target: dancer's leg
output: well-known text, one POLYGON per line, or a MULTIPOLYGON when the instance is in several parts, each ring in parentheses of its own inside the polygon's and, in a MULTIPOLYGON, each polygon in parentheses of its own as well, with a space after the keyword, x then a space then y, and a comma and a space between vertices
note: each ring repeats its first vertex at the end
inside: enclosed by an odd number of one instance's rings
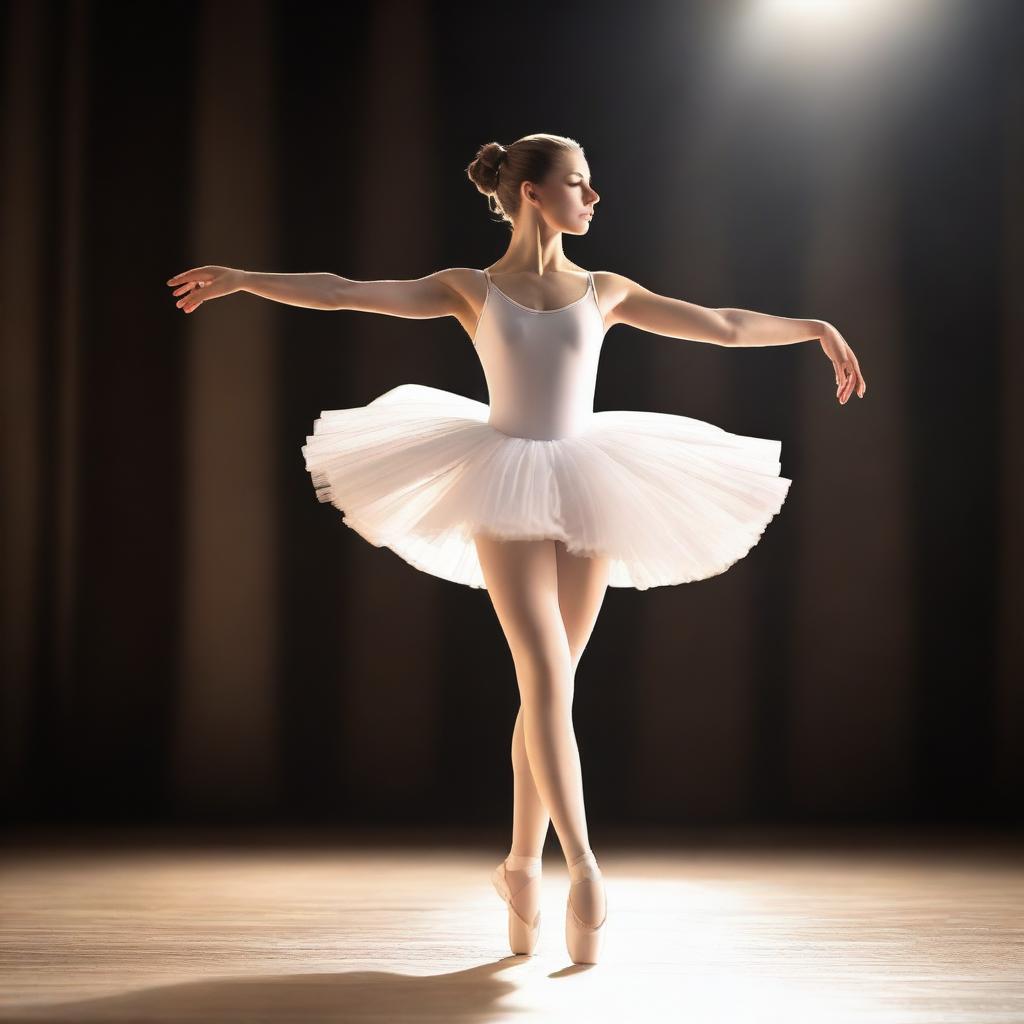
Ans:
MULTIPOLYGON (((576 669, 591 635, 606 592, 610 563, 607 558, 586 558, 570 554, 561 541, 555 541, 556 555, 558 602, 570 649, 574 685, 576 669)), ((514 804, 511 854, 541 857, 550 817, 535 784, 526 751, 522 706, 520 706, 515 723, 512 740, 512 759, 514 775, 514 804)))
POLYGON ((526 748, 522 704, 518 710, 512 735, 511 752, 513 771, 513 817, 511 854, 532 857, 541 857, 549 824, 550 817, 534 782, 526 748))
POLYGON ((579 757, 571 718, 573 672, 581 647, 573 655, 560 608, 557 555, 554 541, 502 541, 482 535, 477 537, 477 547, 488 591, 513 655, 520 689, 525 744, 536 789, 553 822, 567 863, 589 849, 579 757))
MULTIPOLYGON (((587 558, 570 554, 561 542, 556 542, 559 604, 571 650, 574 675, 579 661, 591 635, 607 589, 610 566, 610 560, 606 558, 587 558)), ((606 903, 604 885, 600 879, 575 884, 573 891, 574 910, 584 922, 596 924, 604 918, 606 903)))

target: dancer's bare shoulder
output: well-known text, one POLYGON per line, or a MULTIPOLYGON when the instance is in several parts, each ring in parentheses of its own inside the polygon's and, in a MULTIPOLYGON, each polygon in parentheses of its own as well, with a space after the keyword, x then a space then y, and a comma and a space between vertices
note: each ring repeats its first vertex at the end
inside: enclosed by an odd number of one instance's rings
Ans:
POLYGON ((454 267, 438 273, 453 294, 451 314, 457 319, 470 339, 474 338, 476 326, 486 298, 487 288, 486 278, 482 270, 476 268, 454 267))

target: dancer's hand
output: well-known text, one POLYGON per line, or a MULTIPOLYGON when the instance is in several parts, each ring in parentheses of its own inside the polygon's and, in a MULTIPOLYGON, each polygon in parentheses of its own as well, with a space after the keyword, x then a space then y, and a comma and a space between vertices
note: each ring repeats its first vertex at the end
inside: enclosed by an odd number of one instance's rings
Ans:
POLYGON ((195 268, 174 276, 166 282, 168 286, 176 286, 173 295, 182 297, 175 303, 188 314, 199 307, 204 301, 232 294, 240 290, 245 272, 226 267, 210 265, 195 268))
POLYGON ((861 372, 858 361, 853 351, 833 325, 825 323, 825 332, 820 341, 823 350, 833 364, 837 389, 836 396, 841 405, 845 404, 855 389, 859 397, 863 398, 866 392, 866 383, 861 372))

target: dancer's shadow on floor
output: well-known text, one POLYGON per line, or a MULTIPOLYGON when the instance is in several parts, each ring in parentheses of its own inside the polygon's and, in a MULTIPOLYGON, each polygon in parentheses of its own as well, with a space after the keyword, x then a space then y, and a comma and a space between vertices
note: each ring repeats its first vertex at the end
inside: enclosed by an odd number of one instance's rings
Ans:
MULTIPOLYGON (((530 957, 510 955, 501 960, 450 973, 418 976, 382 971, 280 975, 206 980, 157 986, 117 995, 16 1009, 0 1009, 0 1021, 49 1022, 53 1023, 127 1021, 133 1024, 228 1022, 325 1021, 356 1024, 397 1020, 432 1022, 487 1022, 508 1017, 510 1011, 497 1006, 520 986, 501 977, 503 971, 527 962, 530 957)), ((586 968, 571 967, 548 976, 565 976, 586 968)))

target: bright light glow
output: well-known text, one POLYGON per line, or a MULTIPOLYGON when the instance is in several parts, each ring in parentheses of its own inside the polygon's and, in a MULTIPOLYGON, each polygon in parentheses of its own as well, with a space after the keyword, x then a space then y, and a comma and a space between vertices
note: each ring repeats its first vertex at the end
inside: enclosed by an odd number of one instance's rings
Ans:
POLYGON ((815 89, 851 84, 873 74, 872 69, 897 65, 947 30, 961 0, 758 0, 748 0, 729 29, 726 65, 739 80, 751 79, 767 86, 771 79, 763 78, 767 73, 780 83, 788 82, 815 89))
POLYGON ((736 27, 749 38, 767 44, 773 39, 782 42, 793 42, 793 34, 842 47, 858 40, 874 39, 879 40, 898 32, 920 30, 927 33, 928 28, 952 6, 948 0, 798 0, 751 0, 736 27))
POLYGON ((858 8, 872 5, 861 0, 761 0, 761 6, 768 17, 780 18, 789 17, 828 19, 836 19, 854 16, 858 8))

